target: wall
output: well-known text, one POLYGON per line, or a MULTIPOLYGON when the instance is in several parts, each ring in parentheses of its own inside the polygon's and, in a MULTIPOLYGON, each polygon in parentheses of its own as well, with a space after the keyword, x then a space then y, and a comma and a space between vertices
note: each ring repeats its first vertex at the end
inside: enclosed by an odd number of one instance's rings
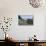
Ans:
POLYGON ((45 25, 44 30, 44 39, 46 39, 46 17, 45 15, 45 19, 44 22, 45 20, 44 27, 45 25))
MULTIPOLYGON (((45 16, 43 15, 46 15, 46 8, 44 8, 45 6, 44 7, 36 8, 32 8, 30 5, 28 0, 0 0, 0 16, 3 16, 1 17, 5 16, 8 17, 6 16, 11 17, 13 17, 13 20, 12 25, 10 31, 7 32, 11 35, 12 35, 11 38, 13 35, 14 39, 16 38, 18 40, 26 40, 30 37, 31 37, 35 34, 36 34, 38 39, 40 40, 44 40, 45 38, 44 37, 44 33, 45 27, 44 29, 45 25, 45 21, 43 20, 45 20, 45 16), (18 23, 18 15, 33 15, 34 17, 34 25, 32 26, 19 26, 18 23)), ((2 39, 2 35, 0 38, 1 39, 2 39)))
POLYGON ((34 25, 33 26, 20 26, 17 24, 18 22, 17 22, 17 19, 15 20, 15 18, 14 18, 14 21, 13 21, 14 23, 13 23, 12 29, 11 28, 12 32, 11 33, 13 33, 13 37, 15 35, 16 38, 22 40, 24 39, 27 40, 29 37, 32 37, 34 34, 36 34, 38 39, 42 40, 42 39, 44 39, 44 16, 36 15, 34 16, 34 25), (14 21, 16 21, 15 23, 14 21), (13 26, 14 26, 14 27, 13 26), (13 32, 14 31, 14 32, 13 32))

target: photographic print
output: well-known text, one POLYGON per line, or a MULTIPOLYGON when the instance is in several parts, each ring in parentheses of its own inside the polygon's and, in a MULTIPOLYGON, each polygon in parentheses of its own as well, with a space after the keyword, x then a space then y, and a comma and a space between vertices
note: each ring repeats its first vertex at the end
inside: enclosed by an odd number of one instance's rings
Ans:
POLYGON ((31 15, 18 15, 18 24, 21 25, 33 25, 33 16, 31 15))

